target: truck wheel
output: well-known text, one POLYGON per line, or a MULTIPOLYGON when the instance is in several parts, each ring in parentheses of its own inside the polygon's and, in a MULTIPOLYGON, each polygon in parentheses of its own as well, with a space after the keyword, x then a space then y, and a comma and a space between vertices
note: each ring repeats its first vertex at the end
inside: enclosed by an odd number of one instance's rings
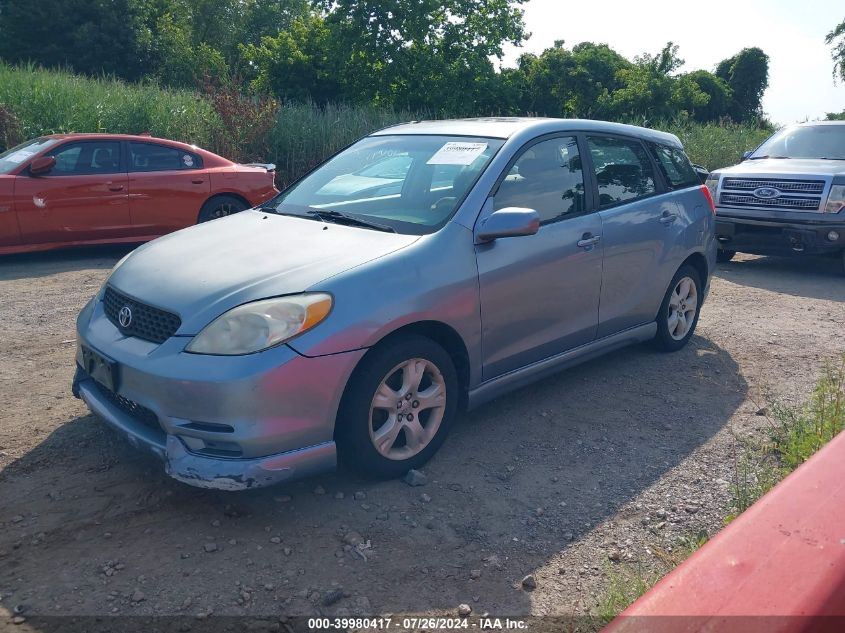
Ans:
POLYGON ((730 261, 736 255, 736 251, 732 250, 725 249, 719 248, 717 251, 717 262, 721 263, 725 263, 730 261))

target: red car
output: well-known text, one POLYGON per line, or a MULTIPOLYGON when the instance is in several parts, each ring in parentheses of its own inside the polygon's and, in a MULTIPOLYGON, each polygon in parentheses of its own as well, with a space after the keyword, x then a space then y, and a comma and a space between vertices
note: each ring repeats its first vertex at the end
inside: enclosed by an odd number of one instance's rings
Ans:
POLYGON ((227 215, 263 203, 278 193, 274 185, 274 165, 237 164, 210 152, 187 144, 141 135, 65 134, 39 137, 0 154, 0 254, 45 250, 61 247, 105 243, 146 241, 187 226, 227 215))

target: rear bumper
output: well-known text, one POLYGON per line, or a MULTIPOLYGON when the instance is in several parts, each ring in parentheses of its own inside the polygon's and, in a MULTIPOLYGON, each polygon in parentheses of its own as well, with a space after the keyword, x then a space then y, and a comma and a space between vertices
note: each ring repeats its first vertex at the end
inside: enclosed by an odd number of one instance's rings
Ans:
POLYGON ((718 214, 716 222, 716 234, 719 246, 723 249, 763 255, 820 254, 836 253, 845 249, 845 222, 805 223, 772 221, 732 217, 718 214), (832 230, 839 234, 837 240, 829 240, 829 234, 832 230))

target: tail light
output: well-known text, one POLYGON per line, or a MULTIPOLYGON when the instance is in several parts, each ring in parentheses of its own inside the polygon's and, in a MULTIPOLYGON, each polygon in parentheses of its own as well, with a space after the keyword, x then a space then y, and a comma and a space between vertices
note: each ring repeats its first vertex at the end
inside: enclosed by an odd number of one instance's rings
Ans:
POLYGON ((716 207, 713 196, 710 190, 710 188, 703 184, 700 188, 706 199, 710 207, 711 211, 715 216, 716 213, 716 207))

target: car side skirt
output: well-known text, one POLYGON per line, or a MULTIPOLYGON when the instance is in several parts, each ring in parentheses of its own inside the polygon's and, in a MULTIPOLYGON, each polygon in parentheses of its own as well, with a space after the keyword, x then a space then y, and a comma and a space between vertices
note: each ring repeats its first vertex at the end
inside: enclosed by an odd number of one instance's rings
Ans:
POLYGON ((653 339, 657 332, 657 322, 651 322, 622 331, 501 375, 482 383, 477 387, 469 391, 467 409, 472 409, 504 394, 570 367, 604 354, 612 350, 653 339))

